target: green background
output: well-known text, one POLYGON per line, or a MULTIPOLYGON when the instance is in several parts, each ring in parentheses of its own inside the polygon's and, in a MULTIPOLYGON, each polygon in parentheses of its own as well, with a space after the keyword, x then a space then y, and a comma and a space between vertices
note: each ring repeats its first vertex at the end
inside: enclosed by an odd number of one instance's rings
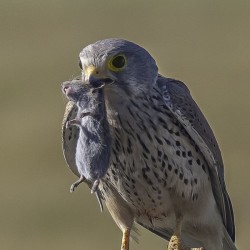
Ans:
MULTIPOLYGON (((64 110, 65 102, 60 89, 60 83, 80 73, 78 66, 78 54, 83 47, 97 40, 112 37, 126 38, 143 46, 154 56, 162 74, 182 80, 188 85, 193 95, 208 119, 216 135, 222 150, 226 168, 225 172, 227 185, 235 210, 237 233, 237 244, 239 249, 249 249, 250 213, 249 189, 250 163, 250 84, 249 80, 250 64, 250 1, 199 1, 187 0, 141 1, 45 0, 41 1, 27 0, 14 1, 0 0, 0 112, 1 116, 0 135, 0 155, 1 163, 0 186, 0 250, 72 250, 77 249, 96 250, 103 249, 116 250, 120 248, 121 233, 106 210, 102 215, 96 201, 86 186, 82 186, 73 194, 69 193, 70 184, 77 179, 66 166, 61 152, 61 122, 64 110)), ((166 243, 158 237, 140 228, 140 244, 132 243, 131 250, 166 249, 166 243)))

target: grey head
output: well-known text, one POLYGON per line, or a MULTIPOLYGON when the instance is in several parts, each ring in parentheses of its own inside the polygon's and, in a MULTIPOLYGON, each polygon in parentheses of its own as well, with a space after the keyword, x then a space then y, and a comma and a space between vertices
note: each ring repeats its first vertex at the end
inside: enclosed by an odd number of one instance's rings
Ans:
POLYGON ((149 53, 143 48, 138 45, 126 40, 120 39, 105 39, 97 42, 86 47, 81 51, 79 64, 82 70, 82 76, 83 80, 92 84, 101 79, 105 80, 108 83, 112 83, 112 88, 114 91, 116 88, 118 93, 124 92, 130 95, 136 95, 134 96, 149 92, 156 82, 158 71, 155 61, 149 53))
POLYGON ((81 80, 74 80, 70 81, 67 81, 62 84, 62 91, 68 99, 76 104, 80 112, 85 110, 91 113, 92 112, 96 112, 97 106, 105 106, 103 105, 98 105, 104 102, 102 99, 103 94, 102 91, 99 91, 98 88, 93 88, 93 86, 86 84, 81 80))
POLYGON ((73 81, 69 81, 63 82, 61 87, 63 93, 67 98, 75 103, 80 102, 78 101, 83 101, 87 102, 88 98, 88 91, 89 93, 91 89, 89 85, 85 84, 80 80, 71 80, 73 81))

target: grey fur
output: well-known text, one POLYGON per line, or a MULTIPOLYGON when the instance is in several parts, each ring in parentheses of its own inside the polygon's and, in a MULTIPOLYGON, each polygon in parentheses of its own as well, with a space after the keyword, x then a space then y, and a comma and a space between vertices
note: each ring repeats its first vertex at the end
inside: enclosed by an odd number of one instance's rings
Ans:
POLYGON ((71 191, 73 191, 80 183, 86 179, 92 183, 93 183, 92 192, 95 192, 98 186, 100 180, 106 173, 109 165, 110 153, 110 137, 108 124, 106 118, 105 106, 102 89, 94 89, 89 85, 85 84, 80 80, 74 80, 72 81, 64 82, 62 85, 62 90, 68 99, 74 102, 78 108, 78 112, 76 118, 67 122, 67 126, 75 125, 79 127, 79 137, 77 143, 75 155, 75 160, 80 179, 71 186, 71 191))

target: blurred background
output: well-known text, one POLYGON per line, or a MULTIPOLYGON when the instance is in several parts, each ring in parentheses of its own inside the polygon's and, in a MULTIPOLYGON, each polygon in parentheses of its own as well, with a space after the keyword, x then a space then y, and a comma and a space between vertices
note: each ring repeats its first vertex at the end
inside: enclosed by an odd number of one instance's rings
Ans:
MULTIPOLYGON (((222 151, 226 168, 225 172, 227 185, 234 206, 237 232, 237 245, 239 249, 249 249, 250 241, 250 197, 249 193, 250 185, 250 100, 249 96, 250 88, 250 1, 235 1, 231 0, 215 1, 169 1, 79 0, 45 0, 41 1, 25 0, 0 0, 0 105, 1 122, 0 129, 0 154, 1 164, 0 187, 0 249, 7 250, 62 250, 87 249, 96 250, 103 249, 116 250, 120 248, 121 233, 106 210, 101 214, 95 198, 84 184, 74 194, 69 193, 70 184, 77 179, 67 167, 64 161, 61 148, 61 122, 64 112, 65 102, 60 89, 60 83, 81 73, 78 67, 78 55, 81 49, 90 43, 103 38, 116 37, 128 39, 145 47, 155 58, 162 74, 182 80, 188 85, 193 95, 209 121, 216 135, 222 151)), ((140 227, 140 244, 132 243, 131 250, 166 249, 166 242, 140 227)))

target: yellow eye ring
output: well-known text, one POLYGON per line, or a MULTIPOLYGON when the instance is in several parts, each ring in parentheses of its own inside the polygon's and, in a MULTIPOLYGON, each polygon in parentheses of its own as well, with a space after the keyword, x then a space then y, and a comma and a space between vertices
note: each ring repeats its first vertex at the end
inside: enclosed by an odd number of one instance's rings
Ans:
POLYGON ((109 69, 116 72, 121 70, 125 68, 127 61, 126 56, 122 54, 119 54, 115 56, 109 60, 108 67, 109 69))

